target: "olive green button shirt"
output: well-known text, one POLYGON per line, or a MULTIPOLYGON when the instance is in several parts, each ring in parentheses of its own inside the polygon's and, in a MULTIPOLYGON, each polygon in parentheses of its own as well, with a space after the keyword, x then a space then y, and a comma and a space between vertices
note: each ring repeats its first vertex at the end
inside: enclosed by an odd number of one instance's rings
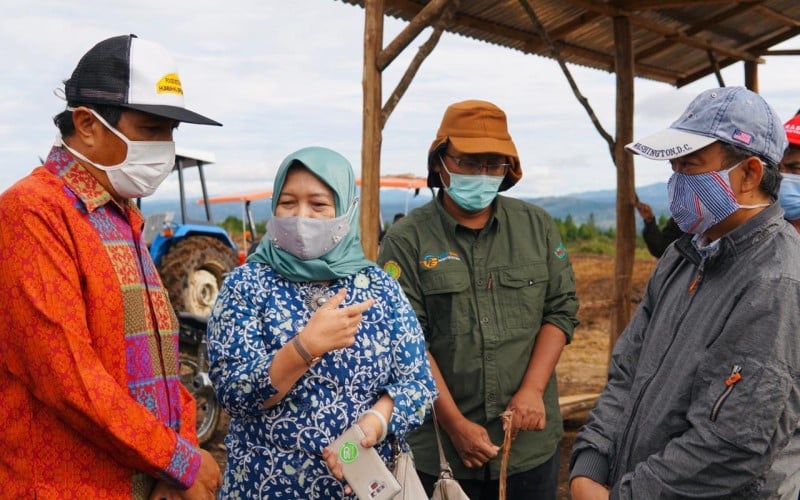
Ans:
MULTIPOLYGON (((494 203, 494 213, 483 230, 474 230, 458 224, 441 205, 440 197, 415 210, 392 226, 382 241, 378 264, 399 281, 414 308, 424 332, 428 349, 436 361, 459 409, 468 419, 487 428, 492 442, 502 444, 503 434, 500 416, 519 387, 527 370, 538 331, 543 323, 550 323, 562 330, 570 342, 577 319, 578 302, 575 294, 574 275, 559 233, 550 216, 541 207, 499 195, 494 203)), ((547 461, 556 450, 563 431, 554 372, 549 381, 544 395, 547 427, 541 431, 522 431, 513 442, 508 471, 509 475, 529 470, 547 461)), ((434 431, 430 418, 408 437, 418 469, 430 474, 439 474, 439 460, 434 431)), ((446 433, 442 432, 444 450, 456 477, 463 479, 485 479, 486 468, 468 469, 462 464, 446 433)), ((499 455, 488 464, 493 480, 499 476, 499 455)))

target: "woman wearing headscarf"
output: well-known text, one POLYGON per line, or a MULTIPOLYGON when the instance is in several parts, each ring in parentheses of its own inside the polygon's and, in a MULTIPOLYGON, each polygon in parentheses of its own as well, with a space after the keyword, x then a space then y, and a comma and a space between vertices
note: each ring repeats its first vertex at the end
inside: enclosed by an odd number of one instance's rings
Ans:
POLYGON ((208 328, 210 374, 218 399, 231 416, 227 445, 227 464, 221 496, 225 498, 347 498, 339 470, 334 476, 323 458, 324 449, 356 422, 367 436, 361 444, 373 445, 388 466, 395 441, 406 450, 405 433, 421 424, 436 394, 421 330, 409 303, 396 281, 364 257, 360 244, 358 208, 353 170, 344 156, 323 147, 308 147, 290 154, 280 165, 273 185, 272 216, 267 225, 268 233, 247 263, 233 271, 226 279, 210 317, 208 328))

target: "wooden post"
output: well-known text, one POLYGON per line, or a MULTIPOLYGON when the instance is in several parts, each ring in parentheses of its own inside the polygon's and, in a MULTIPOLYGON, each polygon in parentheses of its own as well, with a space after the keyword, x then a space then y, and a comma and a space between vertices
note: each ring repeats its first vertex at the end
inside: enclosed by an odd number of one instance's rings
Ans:
POLYGON ((756 93, 760 92, 759 91, 758 78, 758 63, 751 61, 744 61, 744 67, 745 87, 750 90, 756 93))
POLYGON ((633 159, 632 155, 624 150, 624 146, 633 141, 634 83, 634 61, 632 45, 632 31, 629 19, 623 16, 613 17, 615 44, 616 102, 616 121, 615 158, 617 177, 616 222, 617 226, 614 295, 615 307, 612 314, 609 349, 609 357, 615 343, 630 319, 632 310, 631 303, 632 276, 636 234, 634 214, 634 201, 635 197, 633 159))
POLYGON ((382 138, 382 75, 377 63, 382 48, 383 38, 384 4, 383 0, 365 0, 364 61, 363 80, 362 164, 361 169, 361 225, 362 247, 367 258, 374 261, 377 257, 379 232, 382 219, 380 212, 380 161, 382 138))

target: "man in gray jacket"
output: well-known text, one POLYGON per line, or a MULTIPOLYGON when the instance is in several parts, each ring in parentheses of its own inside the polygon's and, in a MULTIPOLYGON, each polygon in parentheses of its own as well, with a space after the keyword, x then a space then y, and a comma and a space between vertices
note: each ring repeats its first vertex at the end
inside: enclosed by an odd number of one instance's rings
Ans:
POLYGON ((674 172, 668 184, 671 214, 685 234, 663 255, 650 279, 643 301, 615 347, 606 388, 576 440, 571 459, 570 487, 573 499, 772 498, 798 499, 800 484, 800 237, 786 221, 776 200, 781 178, 777 166, 788 143, 779 118, 762 98, 742 87, 712 89, 700 94, 668 129, 626 146, 631 151, 651 159, 668 160, 674 172))

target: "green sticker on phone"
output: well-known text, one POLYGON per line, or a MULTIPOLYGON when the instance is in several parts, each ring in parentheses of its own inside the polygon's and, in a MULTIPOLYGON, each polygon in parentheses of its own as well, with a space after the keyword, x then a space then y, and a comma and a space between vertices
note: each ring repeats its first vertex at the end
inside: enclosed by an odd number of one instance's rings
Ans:
POLYGON ((349 441, 345 441, 341 446, 339 450, 339 456, 340 460, 344 463, 351 463, 355 461, 358 456, 358 448, 355 443, 349 441))

